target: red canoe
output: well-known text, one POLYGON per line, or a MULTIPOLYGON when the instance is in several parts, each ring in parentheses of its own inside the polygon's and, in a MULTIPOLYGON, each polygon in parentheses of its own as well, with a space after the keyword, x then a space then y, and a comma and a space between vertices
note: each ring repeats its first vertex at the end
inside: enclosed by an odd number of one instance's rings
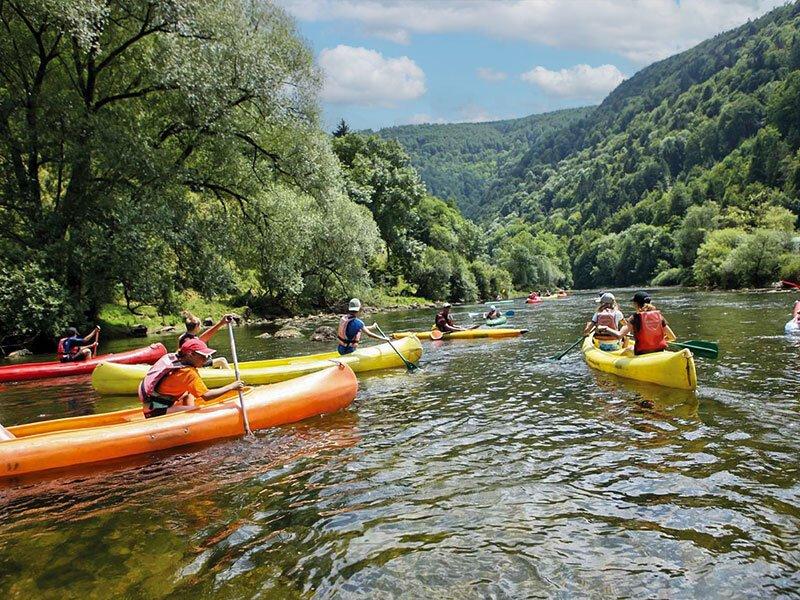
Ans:
POLYGON ((0 382, 7 382, 40 379, 85 374, 91 373, 100 362, 111 362, 125 364, 153 363, 168 352, 162 343, 154 343, 147 347, 120 353, 100 355, 86 361, 61 363, 57 362, 22 363, 14 365, 0 366, 0 382))

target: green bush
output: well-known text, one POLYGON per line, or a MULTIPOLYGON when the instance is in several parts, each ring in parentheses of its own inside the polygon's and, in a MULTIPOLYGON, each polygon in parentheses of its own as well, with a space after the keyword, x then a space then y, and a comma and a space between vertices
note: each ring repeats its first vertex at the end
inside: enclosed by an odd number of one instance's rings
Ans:
POLYGON ((786 254, 781 257, 780 276, 781 279, 791 281, 796 283, 800 281, 800 256, 793 254, 786 254))
POLYGON ((654 286, 669 286, 680 285, 683 281, 685 277, 685 270, 680 267, 672 267, 674 268, 669 268, 658 273, 651 283, 654 286))
POLYGON ((39 335, 54 338, 59 336, 63 331, 76 317, 66 289, 60 284, 46 274, 38 264, 30 262, 21 266, 0 268, 0 336, 17 335, 33 337, 39 335))

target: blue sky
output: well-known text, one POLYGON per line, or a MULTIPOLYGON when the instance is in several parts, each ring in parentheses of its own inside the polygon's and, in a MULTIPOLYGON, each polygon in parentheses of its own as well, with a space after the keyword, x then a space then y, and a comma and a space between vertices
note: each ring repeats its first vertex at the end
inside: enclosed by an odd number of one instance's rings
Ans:
POLYGON ((300 32, 311 45, 324 76, 322 99, 325 128, 330 129, 343 117, 354 129, 377 128, 408 123, 482 121, 517 117, 564 108, 599 103, 619 82, 650 63, 690 47, 706 38, 760 16, 783 1, 773 0, 479 0, 277 0, 295 17, 300 32))

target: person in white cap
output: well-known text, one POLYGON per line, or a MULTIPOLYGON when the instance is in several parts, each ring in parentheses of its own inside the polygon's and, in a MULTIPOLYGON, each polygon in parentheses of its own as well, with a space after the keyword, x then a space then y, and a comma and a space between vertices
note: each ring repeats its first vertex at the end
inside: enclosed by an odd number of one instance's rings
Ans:
POLYGON ((375 339, 386 341, 388 339, 372 330, 377 328, 377 324, 367 327, 363 321, 357 317, 361 309, 361 302, 357 297, 350 300, 348 307, 348 314, 341 316, 337 332, 337 336, 339 343, 337 349, 340 355, 345 355, 354 352, 357 348, 361 338, 362 332, 375 339))
POLYGON ((621 343, 619 337, 615 334, 625 323, 624 315, 617 306, 615 296, 611 293, 606 292, 601 294, 595 301, 600 304, 589 322, 587 322, 584 331, 584 335, 588 335, 593 332, 595 340, 599 343, 599 349, 606 351, 612 351, 621 349, 621 343), (609 333, 612 329, 615 333, 609 333))
POLYGON ((449 303, 444 303, 441 310, 437 314, 435 320, 435 329, 437 329, 443 333, 447 333, 457 331, 464 331, 466 328, 455 325, 450 314, 450 309, 452 305, 449 303))
POLYGON ((484 314, 484 318, 488 320, 500 318, 502 316, 500 312, 495 305, 491 305, 488 312, 484 314))

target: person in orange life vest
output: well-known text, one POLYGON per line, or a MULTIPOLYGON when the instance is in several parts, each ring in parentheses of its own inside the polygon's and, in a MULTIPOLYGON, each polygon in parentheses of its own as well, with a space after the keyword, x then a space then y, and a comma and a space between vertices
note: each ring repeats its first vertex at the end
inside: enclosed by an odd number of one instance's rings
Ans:
POLYGON ((369 337, 384 341, 389 341, 385 337, 373 331, 377 326, 377 324, 367 327, 363 321, 357 317, 361 309, 361 303, 359 299, 355 298, 350 300, 348 307, 348 314, 341 316, 337 332, 337 336, 339 343, 337 349, 340 355, 350 354, 356 350, 361 338, 362 333, 366 333, 369 337))
POLYGON ((635 294, 632 299, 637 312, 631 316, 621 330, 617 331, 607 330, 623 340, 629 333, 633 333, 635 342, 634 354, 639 355, 666 350, 669 341, 673 341, 677 338, 658 309, 652 304, 649 294, 640 291, 635 294))
POLYGON ((245 383, 238 380, 222 387, 209 390, 204 383, 197 370, 202 367, 215 351, 209 348, 204 341, 198 338, 190 338, 184 342, 177 353, 166 355, 160 359, 149 369, 138 390, 139 399, 142 403, 145 419, 192 408, 218 398, 229 392, 242 389, 245 383))
MULTIPOLYGON (((216 332, 230 321, 238 317, 233 314, 225 314, 215 325, 204 331, 201 330, 201 323, 200 319, 187 310, 182 313, 185 320, 186 331, 178 339, 178 347, 180 347, 187 339, 198 338, 207 343, 209 342, 216 332)), ((220 369, 226 369, 230 368, 227 360, 223 357, 217 357, 219 358, 209 359, 204 366, 220 369)))
POLYGON ((77 329, 70 327, 65 330, 65 336, 58 341, 57 355, 60 362, 77 362, 86 360, 92 357, 94 346, 91 342, 97 338, 100 328, 96 327, 91 333, 83 337, 78 336, 77 329))
POLYGON ((450 316, 451 303, 444 303, 441 310, 436 314, 435 321, 435 329, 437 329, 443 333, 458 331, 465 331, 467 328, 455 325, 451 315, 450 316))
POLYGON ((620 329, 626 323, 623 314, 618 308, 615 297, 612 293, 603 293, 594 301, 600 304, 589 322, 587 322, 584 331, 584 336, 588 335, 594 331, 594 338, 598 341, 600 349, 604 351, 614 351, 621 349, 621 344, 617 335, 613 333, 609 333, 609 330, 616 331, 620 329))

